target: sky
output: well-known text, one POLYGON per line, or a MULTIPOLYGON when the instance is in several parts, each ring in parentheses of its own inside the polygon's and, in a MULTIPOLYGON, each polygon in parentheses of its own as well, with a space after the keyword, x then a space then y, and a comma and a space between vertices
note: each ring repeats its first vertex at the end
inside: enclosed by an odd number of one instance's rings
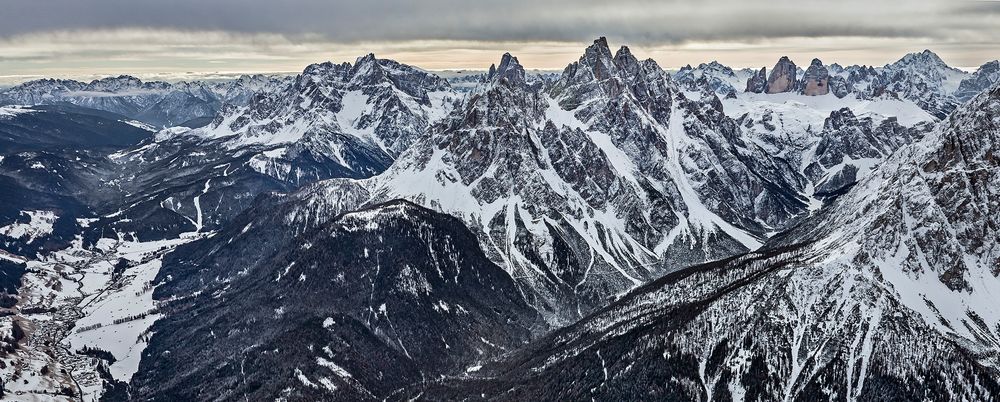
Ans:
POLYGON ((658 0, 375 0, 359 1, 283 0, 1 0, 0 5, 0 85, 43 77, 86 78, 123 74, 159 79, 222 78, 241 73, 295 73, 311 63, 351 61, 368 52, 431 70, 485 69, 509 51, 530 69, 561 69, 578 58, 595 37, 606 36, 613 47, 627 44, 638 57, 651 57, 666 69, 715 60, 734 67, 771 67, 782 54, 805 66, 815 56, 828 63, 884 65, 910 52, 932 49, 953 67, 972 68, 1000 57, 1000 0, 769 0, 658 0))

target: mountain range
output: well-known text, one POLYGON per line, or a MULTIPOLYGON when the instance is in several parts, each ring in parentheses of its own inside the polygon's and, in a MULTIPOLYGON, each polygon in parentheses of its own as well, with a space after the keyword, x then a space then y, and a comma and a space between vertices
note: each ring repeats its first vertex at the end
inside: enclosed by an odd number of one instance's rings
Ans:
POLYGON ((441 78, 434 73, 369 54, 351 63, 313 63, 295 77, 247 76, 227 82, 143 82, 127 75, 92 81, 38 80, 0 91, 0 239, 5 279, 0 332, 1 391, 15 398, 45 394, 101 400, 638 399, 714 400, 990 400, 1000 393, 1000 306, 996 145, 1000 136, 1000 69, 994 61, 969 74, 950 67, 928 50, 881 67, 828 65, 816 58, 803 70, 785 56, 772 68, 735 70, 714 61, 672 72, 600 37, 559 74, 530 73, 509 52, 483 73, 441 78))

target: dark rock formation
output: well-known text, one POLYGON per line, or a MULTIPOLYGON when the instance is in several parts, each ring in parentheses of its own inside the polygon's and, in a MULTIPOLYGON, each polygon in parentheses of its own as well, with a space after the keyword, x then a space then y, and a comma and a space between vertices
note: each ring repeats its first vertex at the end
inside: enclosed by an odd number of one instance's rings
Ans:
POLYGON ((989 88, 1000 80, 1000 61, 995 60, 984 64, 974 73, 969 77, 963 80, 960 84, 954 95, 958 99, 963 102, 970 99, 989 88))
POLYGON ((867 172, 859 169, 867 169, 865 161, 875 161, 884 159, 900 147, 914 141, 923 135, 922 127, 907 128, 900 125, 894 116, 876 123, 869 117, 858 117, 847 107, 832 112, 825 122, 820 141, 815 151, 815 160, 806 168, 805 173, 816 185, 816 194, 820 196, 832 196, 840 194, 867 172))
POLYGON ((766 68, 762 67, 758 72, 747 80, 746 92, 759 93, 764 93, 768 87, 768 83, 766 73, 766 68))
POLYGON ((829 91, 839 98, 843 98, 850 94, 851 88, 849 84, 846 79, 840 76, 834 76, 829 79, 828 87, 829 85, 829 91))
POLYGON ((771 94, 789 92, 795 91, 797 88, 796 65, 786 56, 782 56, 772 71, 767 81, 766 93, 771 94))
POLYGON ((806 70, 801 83, 801 90, 804 95, 811 96, 825 95, 830 92, 829 83, 830 76, 828 70, 819 59, 813 59, 808 69, 806 70))
POLYGON ((519 63, 516 57, 513 56, 509 53, 505 53, 502 57, 499 67, 492 65, 486 78, 488 81, 501 80, 505 80, 510 83, 517 85, 524 84, 525 80, 525 73, 523 67, 519 63))

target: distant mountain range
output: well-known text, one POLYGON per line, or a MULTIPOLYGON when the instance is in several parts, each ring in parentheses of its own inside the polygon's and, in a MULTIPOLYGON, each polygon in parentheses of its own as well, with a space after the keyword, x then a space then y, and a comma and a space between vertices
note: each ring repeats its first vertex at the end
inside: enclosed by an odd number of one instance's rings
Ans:
POLYGON ((71 80, 44 79, 31 81, 3 90, 0 94, 0 104, 23 105, 49 105, 68 104, 115 113, 158 127, 198 124, 199 119, 215 117, 223 104, 246 104, 254 93, 270 92, 287 85, 291 78, 278 76, 248 75, 234 80, 221 82, 181 82, 173 84, 159 81, 145 82, 131 76, 123 75, 95 80, 88 83, 71 80))

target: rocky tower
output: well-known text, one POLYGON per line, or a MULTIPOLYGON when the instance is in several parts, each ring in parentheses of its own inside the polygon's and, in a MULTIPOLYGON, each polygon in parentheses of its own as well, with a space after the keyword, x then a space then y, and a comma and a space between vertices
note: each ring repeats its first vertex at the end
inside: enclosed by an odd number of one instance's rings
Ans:
POLYGON ((502 57, 499 67, 495 65, 491 65, 486 80, 487 82, 505 80, 514 84, 525 84, 525 73, 523 68, 519 63, 516 57, 514 57, 509 53, 505 53, 502 57))
POLYGON ((795 90, 797 85, 796 74, 796 65, 787 56, 783 56, 779 60, 772 71, 767 81, 766 93, 771 94, 787 92, 791 92, 795 90))
POLYGON ((768 86, 768 84, 766 72, 766 68, 761 68, 758 72, 749 78, 748 78, 745 92, 760 93, 764 93, 768 86))
POLYGON ((829 86, 830 75, 828 70, 819 59, 813 59, 809 67, 804 74, 803 79, 800 85, 803 94, 809 96, 827 95, 830 91, 829 86))

